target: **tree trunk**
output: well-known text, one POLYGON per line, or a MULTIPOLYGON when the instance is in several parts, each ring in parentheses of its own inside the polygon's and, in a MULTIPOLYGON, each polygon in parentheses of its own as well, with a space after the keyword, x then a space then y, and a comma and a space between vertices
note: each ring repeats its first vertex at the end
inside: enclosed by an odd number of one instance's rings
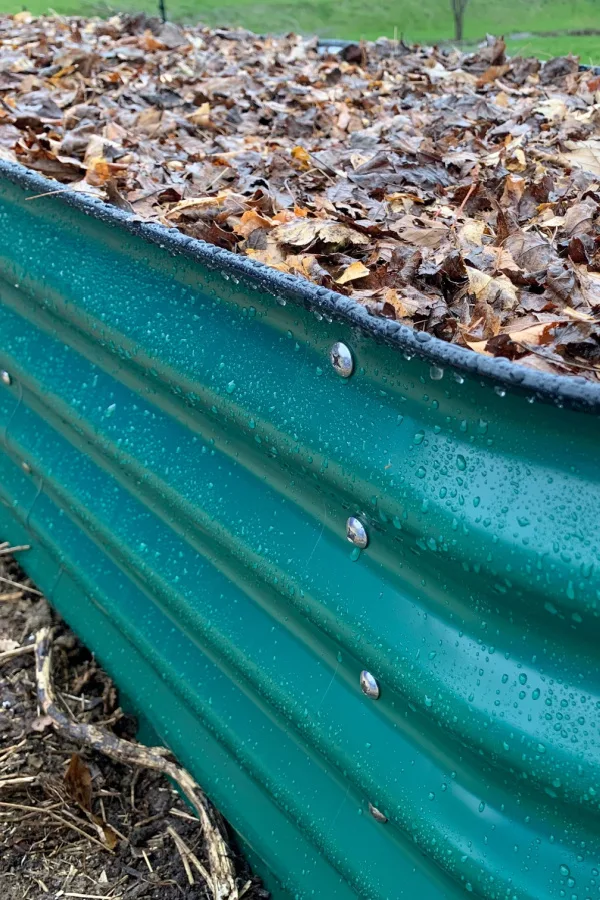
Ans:
POLYGON ((464 10, 455 8, 453 12, 455 27, 455 41, 463 41, 463 26, 464 10))

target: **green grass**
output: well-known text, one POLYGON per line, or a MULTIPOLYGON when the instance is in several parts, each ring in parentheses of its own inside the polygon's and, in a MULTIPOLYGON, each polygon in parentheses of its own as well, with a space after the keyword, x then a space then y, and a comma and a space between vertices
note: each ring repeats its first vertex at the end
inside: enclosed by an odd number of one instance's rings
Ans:
MULTIPOLYGON (((403 34, 407 40, 427 42, 452 37, 453 27, 448 0, 379 0, 375 3, 353 0, 225 0, 165 0, 169 16, 173 19, 204 22, 211 25, 242 25, 258 32, 282 32, 291 30, 331 37, 374 39, 381 35, 403 34)), ((541 30, 600 28, 599 4, 593 0, 509 0, 498 5, 486 0, 470 0, 465 19, 465 38, 476 39, 487 33, 502 34, 541 30)), ((151 0, 66 0, 0 0, 1 11, 14 12, 26 8, 37 14, 47 12, 50 6, 58 13, 105 14, 122 9, 156 12, 157 4, 151 0)), ((600 62, 600 36, 579 38, 573 37, 540 38, 536 37, 510 42, 510 51, 549 56, 571 52, 580 54, 584 62, 600 62)))

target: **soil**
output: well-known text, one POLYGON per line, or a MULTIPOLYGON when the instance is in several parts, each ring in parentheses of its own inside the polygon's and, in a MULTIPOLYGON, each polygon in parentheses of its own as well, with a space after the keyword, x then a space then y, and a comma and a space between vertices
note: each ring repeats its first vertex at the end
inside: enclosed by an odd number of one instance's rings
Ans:
MULTIPOLYGON (((39 715, 33 653, 28 650, 7 661, 6 652, 33 643, 37 629, 52 622, 55 627, 53 678, 58 703, 73 720, 102 726, 127 739, 135 739, 136 720, 120 711, 117 689, 90 653, 35 590, 8 552, 9 547, 0 544, 0 577, 24 585, 23 589, 0 583, 0 889, 3 900, 53 900, 57 898, 110 898, 114 900, 171 900, 212 898, 212 894, 193 865, 187 872, 171 833, 175 831, 206 868, 208 864, 199 823, 167 779, 157 772, 121 765, 88 748, 75 745, 56 732, 47 717, 39 715), (70 795, 65 773, 75 753, 77 766, 91 775, 92 812, 100 823, 97 827, 70 795), (117 840, 113 851, 106 848, 103 836, 105 832, 117 840)), ((232 848, 240 894, 247 900, 263 900, 270 896, 252 876, 245 861, 232 848)))

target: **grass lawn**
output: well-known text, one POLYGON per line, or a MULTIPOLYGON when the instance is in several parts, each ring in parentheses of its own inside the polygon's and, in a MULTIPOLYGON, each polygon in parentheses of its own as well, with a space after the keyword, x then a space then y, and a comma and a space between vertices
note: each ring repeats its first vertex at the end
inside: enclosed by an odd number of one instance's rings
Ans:
MULTIPOLYGON (((202 21, 212 25, 242 25, 258 32, 292 30, 332 37, 374 39, 381 35, 394 36, 395 29, 409 41, 429 42, 452 37, 453 29, 449 0, 379 0, 372 4, 357 0, 223 0, 164 0, 170 18, 188 21, 202 21)), ((495 5, 487 0, 470 0, 465 19, 465 37, 477 39, 487 32, 498 34, 544 30, 600 28, 600 6, 592 0, 509 0, 495 5)), ((46 13, 50 7, 59 13, 105 14, 124 9, 135 9, 155 13, 158 4, 151 0, 53 0, 0 0, 0 9, 5 12, 15 12, 25 8, 35 13, 46 13)), ((510 51, 549 56, 571 52, 578 53, 584 62, 600 62, 600 37, 527 38, 509 43, 510 51)))

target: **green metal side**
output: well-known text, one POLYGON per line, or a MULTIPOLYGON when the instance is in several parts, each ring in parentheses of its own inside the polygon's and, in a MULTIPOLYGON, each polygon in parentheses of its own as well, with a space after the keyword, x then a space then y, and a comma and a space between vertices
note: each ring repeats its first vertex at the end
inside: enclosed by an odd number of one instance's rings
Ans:
POLYGON ((600 691, 599 389, 521 373, 512 387, 507 371, 424 342, 383 325, 371 327, 349 303, 284 280, 216 251, 133 224, 98 207, 58 195, 41 197, 44 180, 3 164, 0 181, 0 365, 13 380, 0 386, 0 536, 33 545, 19 560, 164 741, 190 769, 235 828, 276 897, 385 900, 478 897, 493 900, 600 897, 600 691), (329 348, 338 339, 350 346, 357 364, 352 378, 341 379, 329 364, 329 348), (361 554, 345 539, 349 515, 362 518, 370 544, 361 554), (372 672, 381 687, 380 700, 363 695, 358 681, 362 669, 372 672), (381 810, 387 823, 370 815, 369 803, 381 810))

